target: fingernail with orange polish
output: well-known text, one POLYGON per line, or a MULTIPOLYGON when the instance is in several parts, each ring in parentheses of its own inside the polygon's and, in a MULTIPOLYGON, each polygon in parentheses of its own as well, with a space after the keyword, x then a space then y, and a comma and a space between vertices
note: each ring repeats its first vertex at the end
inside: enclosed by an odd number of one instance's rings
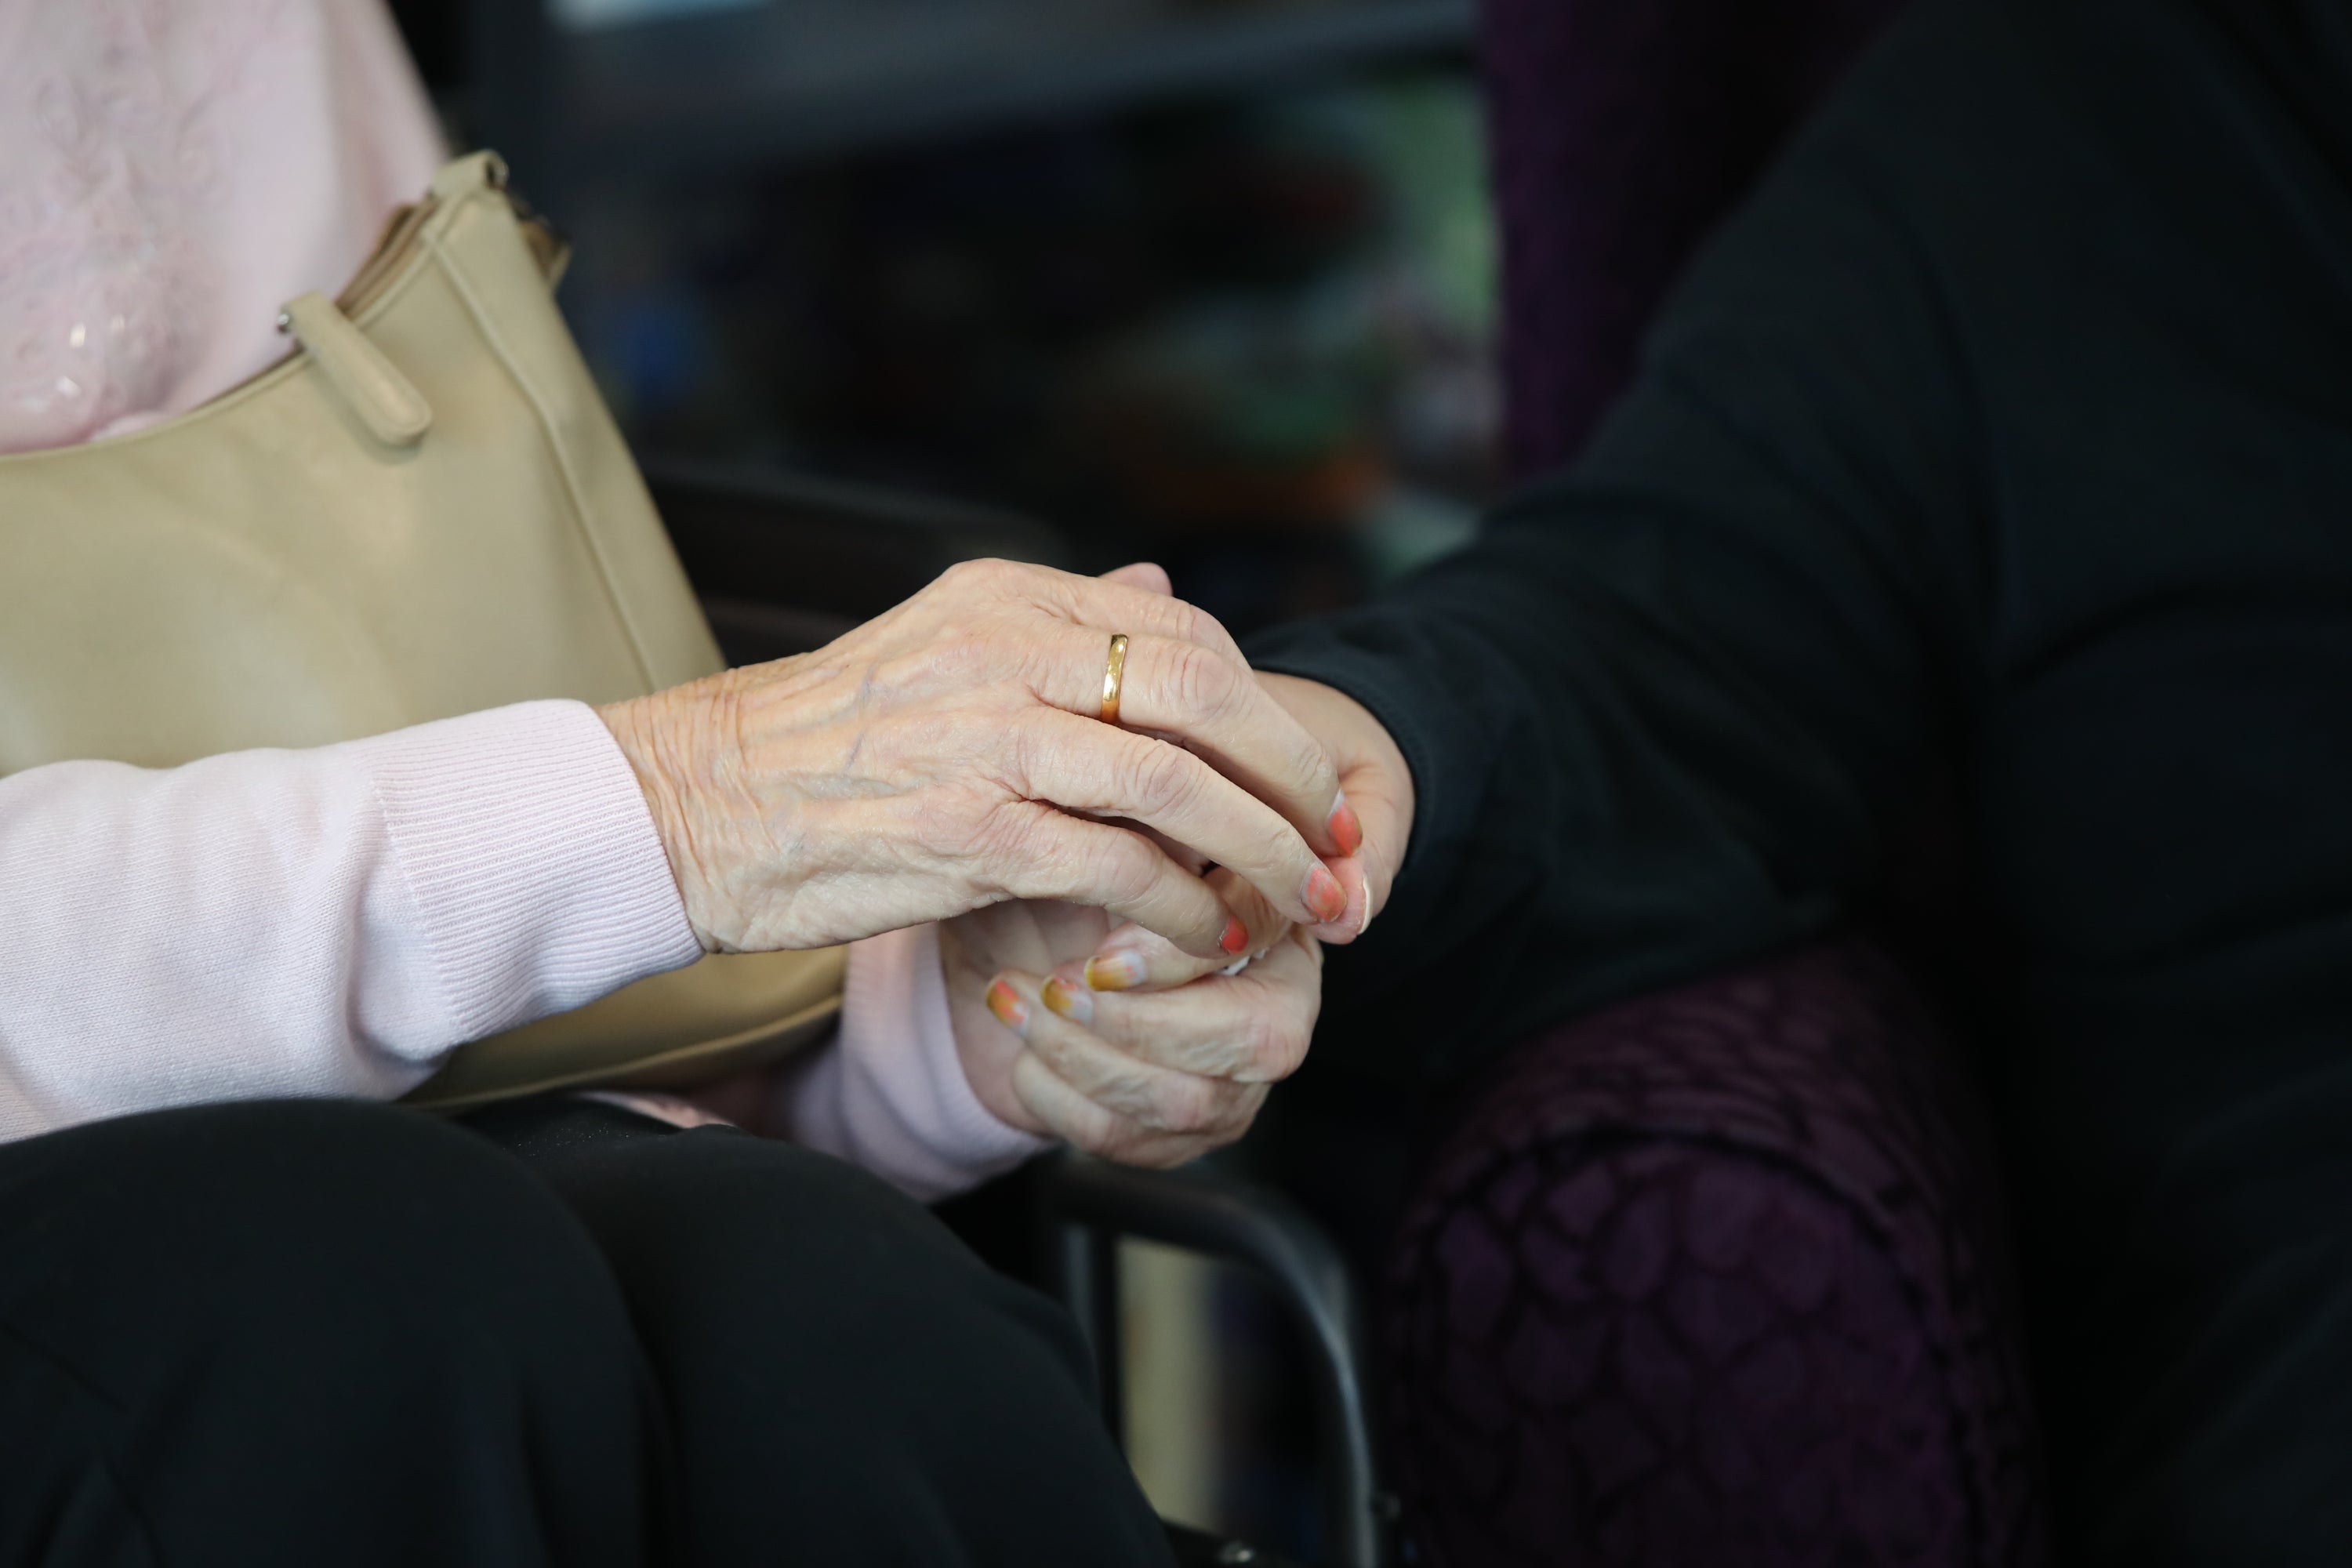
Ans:
POLYGON ((1017 995, 1006 983, 998 981, 992 984, 985 995, 986 1003, 992 1014, 1006 1026, 1024 1035, 1028 1018, 1027 1009, 1017 995))
POLYGON ((1123 991, 1139 983, 1143 977, 1143 963, 1139 954, 1122 952, 1097 955, 1088 961, 1085 973, 1087 986, 1096 991, 1123 991))
POLYGON ((1055 976, 1046 980, 1041 989, 1041 999, 1047 1007, 1064 1017, 1081 1024, 1090 1024, 1093 1015, 1093 1005, 1089 993, 1055 976))
POLYGON ((1328 819, 1328 826, 1342 856, 1352 856, 1360 848, 1363 837, 1360 822, 1342 792, 1338 796, 1328 819))
POLYGON ((1224 952, 1230 955, 1237 955, 1245 950, 1248 944, 1248 931, 1243 921, 1237 918, 1231 918, 1221 936, 1220 946, 1224 952))
POLYGON ((1319 924, 1338 920, 1345 914, 1349 899, 1344 889, 1328 868, 1318 863, 1308 872, 1302 900, 1319 924))

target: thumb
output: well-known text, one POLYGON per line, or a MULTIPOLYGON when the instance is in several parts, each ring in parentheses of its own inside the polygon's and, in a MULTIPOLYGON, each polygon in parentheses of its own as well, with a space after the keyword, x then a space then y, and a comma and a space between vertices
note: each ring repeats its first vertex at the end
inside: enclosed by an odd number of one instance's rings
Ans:
POLYGON ((1326 862, 1348 894, 1348 909, 1339 921, 1307 929, 1320 941, 1343 945, 1355 941, 1386 903, 1398 869, 1399 851, 1409 826, 1391 779, 1376 767, 1360 766, 1342 773, 1343 795, 1360 820, 1360 846, 1356 854, 1326 862))
POLYGON ((1153 563, 1134 563, 1102 574, 1101 580, 1138 588, 1158 595, 1172 596, 1172 583, 1165 569, 1153 563))

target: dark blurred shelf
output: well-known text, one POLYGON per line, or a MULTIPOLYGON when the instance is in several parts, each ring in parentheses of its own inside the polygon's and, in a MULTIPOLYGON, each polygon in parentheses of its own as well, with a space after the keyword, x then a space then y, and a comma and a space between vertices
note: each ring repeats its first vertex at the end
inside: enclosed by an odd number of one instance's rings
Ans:
POLYGON ((1276 4, 1176 4, 1170 0, 775 0, 756 8, 575 34, 542 33, 530 67, 548 125, 562 128, 549 151, 571 176, 652 175, 743 163, 803 160, 1173 100, 1389 58, 1465 52, 1473 31, 1473 0, 1291 0, 1276 4))

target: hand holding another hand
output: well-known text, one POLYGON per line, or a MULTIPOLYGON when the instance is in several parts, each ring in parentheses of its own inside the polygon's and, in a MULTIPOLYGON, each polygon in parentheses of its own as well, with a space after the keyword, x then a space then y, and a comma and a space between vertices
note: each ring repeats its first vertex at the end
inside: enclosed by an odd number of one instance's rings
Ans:
POLYGON ((1339 921, 1349 896, 1320 857, 1339 857, 1350 825, 1323 748, 1268 698, 1214 619, 1167 595, 1165 574, 1147 566, 1097 580, 1001 561, 956 566, 913 598, 819 650, 600 709, 645 791, 696 934, 713 952, 816 947, 954 915, 1013 899, 1062 900, 1097 906, 1155 933, 1186 954, 1226 962, 1245 945, 1244 925, 1209 884, 1164 847, 1180 844, 1236 874, 1287 921, 1339 921), (1110 634, 1128 634, 1120 725, 1099 721, 1110 634))
POLYGON ((1342 916, 1312 931, 1291 924, 1227 870, 1211 871, 1208 880, 1246 921, 1255 961, 1234 974, 1224 958, 1202 959, 1133 924, 1117 925, 1099 910, 1055 903, 1012 903, 971 913, 942 928, 942 953, 959 1051, 974 1092, 998 1119, 1126 1163, 1171 1166, 1238 1139, 1250 1127, 1270 1087, 1304 1062, 1321 1002, 1322 939, 1350 942, 1385 900, 1402 855, 1413 809, 1412 777, 1395 743, 1367 710, 1330 687, 1265 674, 1262 688, 1328 749, 1363 826, 1344 836, 1354 853, 1332 863, 1349 896, 1342 916))
POLYGON ((1351 942, 1386 897, 1412 817, 1412 782, 1395 745, 1367 711, 1338 692, 1305 680, 1254 676, 1215 620, 1172 598, 1158 567, 1129 567, 1100 581, 996 561, 957 567, 905 604, 819 650, 600 710, 644 789, 695 931, 709 951, 813 947, 938 920, 958 1049, 973 1091, 998 1119, 1130 1163, 1174 1164, 1242 1135, 1273 1083, 1303 1060, 1320 1003, 1321 940, 1351 942), (1128 636, 1119 724, 1101 721, 1106 658, 1114 631, 1128 636))
POLYGON ((1172 954, 1156 983, 1131 990, 1096 989, 1086 979, 1087 959, 1113 927, 1101 910, 1055 903, 1012 903, 969 914, 942 927, 941 951, 959 1052, 976 1097, 1001 1121, 1127 1163, 1172 1166, 1238 1138, 1249 1128, 1272 1083, 1288 1075, 1304 1059, 1320 1004, 1321 946, 1310 934, 1276 915, 1244 885, 1218 870, 1210 879, 1248 918, 1252 960, 1234 973, 1234 960, 1172 954))

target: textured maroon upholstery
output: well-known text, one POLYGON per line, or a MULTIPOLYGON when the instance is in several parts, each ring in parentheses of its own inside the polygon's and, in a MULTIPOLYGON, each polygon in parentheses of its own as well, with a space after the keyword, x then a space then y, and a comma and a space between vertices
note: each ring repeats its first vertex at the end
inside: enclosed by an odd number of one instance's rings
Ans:
POLYGON ((1452 1131, 1402 1227, 1384 1290, 1384 1359, 1396 1477, 1420 1547, 1448 1568, 1528 1563, 1958 1565, 2032 1563, 2042 1559, 2030 1420, 1990 1194, 1948 1050, 1895 969, 1861 942, 1840 942, 1590 1017, 1533 1042, 1503 1063, 1452 1131))

